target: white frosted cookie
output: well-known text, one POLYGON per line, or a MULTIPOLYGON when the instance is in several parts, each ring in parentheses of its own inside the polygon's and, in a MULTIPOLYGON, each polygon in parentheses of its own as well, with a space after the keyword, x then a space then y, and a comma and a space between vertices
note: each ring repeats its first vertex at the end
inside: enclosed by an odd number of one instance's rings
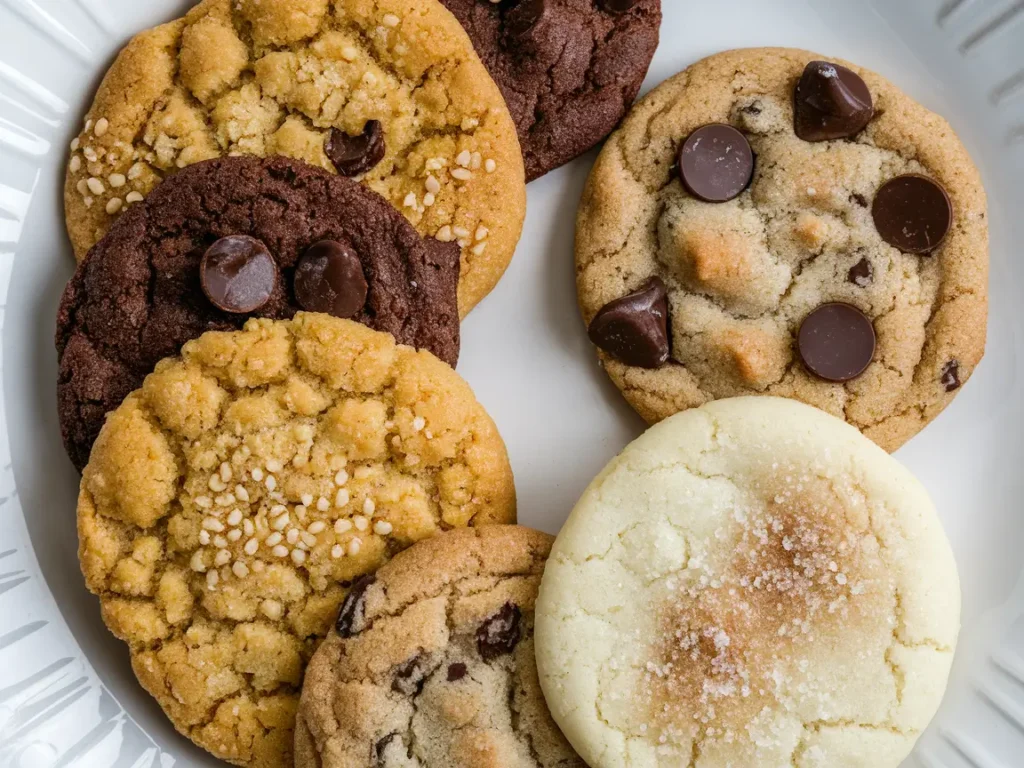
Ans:
POLYGON ((955 561, 930 499, 911 474, 853 427, 809 406, 783 399, 750 397, 717 401, 667 419, 628 447, 591 484, 558 537, 545 571, 537 606, 536 643, 541 684, 556 722, 591 768, 795 766, 799 768, 896 768, 936 712, 946 684, 959 629, 960 593, 955 561))

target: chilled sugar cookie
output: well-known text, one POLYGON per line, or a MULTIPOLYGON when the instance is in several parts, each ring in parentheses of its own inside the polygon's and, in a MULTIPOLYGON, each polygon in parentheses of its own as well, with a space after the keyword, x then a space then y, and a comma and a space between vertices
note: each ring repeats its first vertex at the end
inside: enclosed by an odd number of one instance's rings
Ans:
POLYGON ((654 768, 798 765, 802 767, 897 768, 937 710, 945 688, 959 631, 960 591, 953 554, 928 495, 906 469, 852 427, 816 409, 786 398, 749 397, 720 400, 666 419, 624 450, 587 489, 557 539, 545 570, 537 606, 536 640, 539 677, 555 720, 591 768, 654 768))
POLYGON ((875 73, 789 48, 728 51, 699 62, 649 93, 609 140, 589 179, 578 214, 576 252, 578 294, 583 314, 606 371, 639 413, 650 422, 718 398, 761 393, 797 398, 845 419, 888 450, 895 450, 942 411, 970 376, 984 353, 987 311, 988 235, 985 192, 975 166, 950 126, 875 73))
POLYGON ((497 430, 464 381, 431 354, 395 344, 392 336, 322 314, 301 314, 291 321, 251 320, 242 331, 208 333, 184 346, 181 357, 166 360, 107 418, 83 475, 78 507, 79 557, 88 588, 99 596, 104 622, 128 645, 135 674, 180 732, 213 754, 236 765, 275 768, 292 764, 293 727, 305 665, 331 626, 351 584, 413 543, 451 528, 515 522, 515 496, 507 454, 497 430))
POLYGON ((525 211, 524 170, 516 130, 500 93, 456 19, 434 0, 204 0, 182 18, 139 34, 122 51, 103 80, 79 136, 74 139, 65 184, 66 221, 76 255, 81 261, 121 212, 148 195, 157 183, 192 163, 228 154, 285 155, 360 180, 403 212, 421 234, 461 245, 460 307, 464 315, 492 289, 508 265, 520 235, 525 211))
POLYGON ((489 526, 472 530, 451 531, 409 549, 352 589, 342 606, 335 627, 311 661, 305 678, 296 731, 296 768, 344 768, 348 766, 447 768, 454 766, 514 766, 518 768, 586 768, 552 721, 539 687, 534 657, 533 618, 537 589, 552 539, 545 534, 515 526, 489 526))

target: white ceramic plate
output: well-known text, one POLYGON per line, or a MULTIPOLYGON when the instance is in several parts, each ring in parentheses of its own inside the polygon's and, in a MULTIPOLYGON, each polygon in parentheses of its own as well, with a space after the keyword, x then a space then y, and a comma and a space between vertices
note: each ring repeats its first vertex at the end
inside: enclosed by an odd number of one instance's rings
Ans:
MULTIPOLYGON (((118 47, 136 30, 180 15, 189 3, 179 0, 0 0, 0 308, 3 393, 0 403, 0 766, 13 768, 211 766, 219 764, 177 734, 133 678, 124 646, 103 628, 96 601, 85 590, 77 563, 74 515, 78 479, 61 448, 55 405, 56 357, 52 341, 57 300, 75 265, 63 229, 61 190, 68 145, 99 79, 118 47)), ((909 763, 922 768, 1016 768, 1024 765, 1024 471, 1024 402, 1018 372, 1024 263, 1018 255, 1024 232, 1024 2, 1018 0, 760 0, 666 0, 661 44, 646 85, 652 86, 704 55, 735 46, 794 45, 850 59, 881 72, 954 124, 983 170, 991 205, 993 279, 988 356, 950 409, 898 454, 932 492, 957 551, 964 591, 964 632, 945 706, 909 763)), ((500 287, 465 321, 460 369, 497 421, 511 452, 519 491, 521 523, 556 532, 591 476, 643 428, 598 367, 577 313, 573 283, 572 225, 592 154, 530 186, 527 226, 515 260, 500 287)))

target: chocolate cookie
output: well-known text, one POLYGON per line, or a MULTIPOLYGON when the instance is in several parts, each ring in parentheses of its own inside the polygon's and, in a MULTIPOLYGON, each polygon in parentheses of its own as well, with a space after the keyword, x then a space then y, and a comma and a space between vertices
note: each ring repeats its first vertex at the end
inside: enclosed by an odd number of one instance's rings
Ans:
POLYGON ((585 188, 577 221, 577 287, 583 314, 606 371, 639 413, 651 423, 715 399, 764 393, 798 399, 845 419, 885 449, 896 450, 948 406, 983 356, 986 341, 988 250, 986 195, 978 172, 951 126, 875 73, 800 50, 752 49, 725 52, 697 63, 652 91, 608 141, 585 188))
POLYGON ((424 541, 398 556, 348 593, 333 630, 309 663, 296 724, 295 768, 344 768, 375 765, 381 768, 438 768, 500 766, 507 768, 585 768, 552 721, 540 689, 534 657, 533 626, 534 604, 552 537, 517 525, 455 530, 424 541))
POLYGON ((619 123, 638 93, 658 43, 661 18, 661 0, 508 0, 503 2, 474 0, 441 0, 465 27, 485 65, 502 91, 518 130, 526 167, 527 180, 533 180, 582 154, 606 137, 619 123))
POLYGON ((207 331, 240 328, 248 317, 289 318, 302 308, 342 316, 391 334, 401 343, 429 351, 454 366, 459 348, 458 282, 460 249, 454 244, 424 238, 383 198, 356 182, 294 160, 235 157, 198 163, 175 174, 138 205, 132 206, 94 248, 65 289, 58 314, 56 343, 59 355, 58 407, 65 447, 77 468, 83 467, 106 414, 139 385, 160 359, 177 354, 183 344, 207 331))

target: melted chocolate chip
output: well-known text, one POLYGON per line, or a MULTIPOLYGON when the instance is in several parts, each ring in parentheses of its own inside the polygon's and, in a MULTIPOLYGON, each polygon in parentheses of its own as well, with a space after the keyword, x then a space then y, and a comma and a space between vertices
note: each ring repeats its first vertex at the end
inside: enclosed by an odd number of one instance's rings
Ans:
POLYGON ((464 663, 459 662, 449 665, 447 671, 447 682, 454 682, 462 679, 467 673, 467 665, 464 663))
POLYGON ((946 237, 952 224, 953 214, 951 202, 944 188, 928 177, 917 174, 908 174, 889 180, 877 191, 872 208, 872 212, 876 229, 885 242, 907 253, 924 254, 936 249, 946 237))
POLYGON ((377 741, 374 747, 374 754, 378 766, 382 768, 385 764, 386 753, 390 744, 398 738, 398 733, 391 733, 377 741))
POLYGON ((865 82, 857 74, 845 67, 824 61, 812 61, 806 67, 795 89, 795 132, 798 137, 810 143, 851 137, 863 129, 870 121, 874 114, 872 96, 865 82))
POLYGON ((637 291, 609 303, 598 312, 589 326, 588 334, 594 344, 627 365, 646 368, 656 368, 668 361, 669 353, 667 289, 664 283, 658 276, 649 280, 637 291))
POLYGON ((710 124, 697 129, 687 138, 678 151, 677 164, 681 181, 690 194, 707 202, 726 202, 740 195, 750 184, 754 168, 754 156, 748 141, 737 129, 725 124, 710 124))
POLYGON ((340 175, 348 177, 356 176, 372 169, 382 160, 386 152, 386 146, 381 121, 371 120, 365 124, 362 134, 355 136, 351 136, 336 128, 332 128, 327 137, 324 148, 326 154, 340 175))
POLYGON ((321 241, 308 248, 297 263, 294 278, 294 289, 297 302, 305 310, 330 314, 340 318, 351 318, 358 314, 365 305, 368 287, 360 260, 351 249, 336 241, 321 241))
POLYGON ((478 650, 481 656, 485 661, 489 661, 512 652, 522 637, 522 628, 521 624, 522 614, 520 608, 513 603, 507 602, 499 611, 484 622, 477 631, 476 636, 478 650))
POLYGON ((417 656, 396 668, 391 687, 393 691, 409 696, 416 695, 422 691, 426 678, 425 672, 421 665, 423 657, 417 656))
POLYGON ((335 626, 337 632, 343 638, 350 638, 363 630, 362 624, 364 619, 364 606, 365 594, 375 581, 375 576, 371 574, 360 577, 355 581, 341 605, 335 626))
POLYGON ((946 363, 941 371, 940 381, 946 392, 952 392, 963 386, 959 376, 959 363, 955 359, 946 363))
POLYGON ((507 22, 509 35, 514 39, 528 37, 531 33, 551 12, 551 2, 547 0, 522 0, 508 13, 507 22))
POLYGON ((833 382, 845 382, 860 376, 872 361, 876 343, 876 337, 872 323, 860 310, 846 303, 827 303, 817 308, 806 317, 799 330, 797 345, 801 359, 808 370, 820 378, 833 382))
POLYGON ((623 13, 629 11, 637 4, 639 0, 598 0, 598 5, 607 12, 612 13, 623 13))
POLYGON ((847 281, 863 288, 871 284, 873 280, 873 269, 872 264, 864 257, 848 270, 847 281))
POLYGON ((204 254, 200 263, 200 279, 202 290, 213 305, 226 312, 240 314, 254 312, 268 302, 277 284, 278 274, 277 264, 264 243, 252 237, 243 235, 231 235, 219 239, 210 246, 204 254))
POLYGON ((869 203, 868 199, 863 195, 859 193, 852 193, 851 196, 851 200, 859 206, 864 208, 868 207, 869 203))

